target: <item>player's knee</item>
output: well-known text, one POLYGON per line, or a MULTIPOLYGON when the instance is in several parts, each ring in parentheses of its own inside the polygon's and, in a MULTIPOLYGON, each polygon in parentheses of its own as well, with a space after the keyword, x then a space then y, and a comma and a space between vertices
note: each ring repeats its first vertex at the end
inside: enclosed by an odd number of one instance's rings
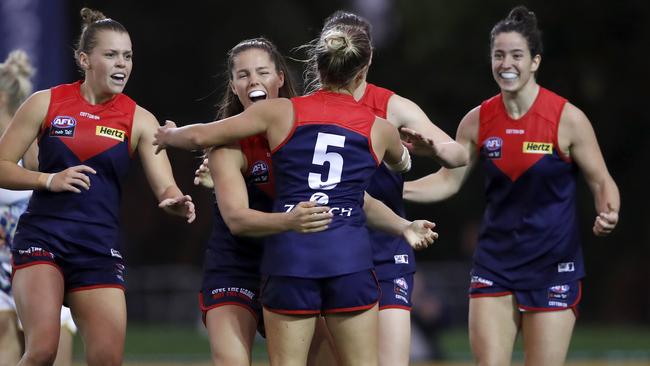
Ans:
POLYGON ((41 346, 32 348, 27 350, 23 356, 23 360, 26 364, 35 365, 53 365, 56 358, 57 352, 57 346, 52 347, 52 346, 41 345, 41 346))
POLYGON ((121 350, 113 349, 106 347, 106 348, 93 351, 87 351, 86 358, 87 364, 90 366, 118 366, 122 364, 122 354, 121 350))
POLYGON ((250 366, 251 362, 249 355, 239 352, 212 351, 212 360, 213 366, 250 366))

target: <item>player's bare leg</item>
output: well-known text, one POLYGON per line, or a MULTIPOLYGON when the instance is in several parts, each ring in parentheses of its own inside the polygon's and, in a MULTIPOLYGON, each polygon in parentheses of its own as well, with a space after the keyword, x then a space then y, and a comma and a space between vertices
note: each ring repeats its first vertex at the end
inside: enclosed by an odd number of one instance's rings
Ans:
POLYGON ((352 313, 330 314, 325 316, 328 328, 332 334, 337 352, 341 360, 341 366, 378 366, 378 305, 376 305, 368 310, 352 313))
POLYGON ((308 353, 318 318, 318 315, 285 315, 271 312, 264 308, 264 319, 267 337, 267 343, 270 362, 270 366, 302 366, 306 365, 308 353))
POLYGON ((524 342, 525 358, 525 366, 559 366, 564 365, 576 319, 574 311, 570 309, 565 310, 541 312, 527 312, 522 315, 522 330, 524 342))
POLYGON ((494 297, 480 297, 470 298, 469 305, 469 333, 471 348, 477 364, 481 366, 506 366, 511 364, 512 353, 517 334, 520 321, 520 316, 513 295, 494 297))
POLYGON ((233 305, 224 305, 209 310, 206 315, 206 324, 209 336, 212 361, 214 366, 248 366, 252 363, 251 356, 252 348, 257 326, 257 320, 249 310, 241 306, 233 305))

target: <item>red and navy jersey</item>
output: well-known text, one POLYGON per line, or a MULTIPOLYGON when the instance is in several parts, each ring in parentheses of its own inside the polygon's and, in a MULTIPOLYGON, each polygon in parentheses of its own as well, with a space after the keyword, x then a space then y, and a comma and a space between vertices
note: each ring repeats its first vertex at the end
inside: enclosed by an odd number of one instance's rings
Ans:
POLYGON ((275 178, 278 189, 274 208, 274 212, 286 212, 302 201, 313 201, 331 208, 334 217, 328 229, 322 232, 306 234, 287 232, 271 236, 267 239, 262 266, 262 274, 311 278, 323 278, 361 271, 373 267, 371 247, 363 210, 364 192, 379 163, 371 145, 370 134, 376 117, 365 107, 357 103, 352 96, 322 90, 310 95, 291 99, 294 110, 294 125, 288 136, 272 153, 275 178))
MULTIPOLYGON (((397 278, 405 274, 415 272, 415 259, 412 247, 400 236, 391 235, 384 232, 370 229, 373 252, 373 259, 377 276, 380 280, 397 278)), ((405 217, 405 211, 402 197, 404 181, 403 175, 390 170, 382 163, 373 176, 367 190, 371 196, 381 201, 401 217, 405 217)), ((368 107, 376 116, 386 119, 389 99, 395 94, 391 91, 368 83, 364 93, 359 103, 368 107)))
POLYGON ((493 279, 505 287, 516 289, 530 289, 547 287, 555 283, 567 283, 585 276, 575 207, 577 166, 558 148, 558 126, 566 100, 547 90, 540 87, 537 97, 527 113, 517 121, 508 116, 500 94, 481 104, 478 143, 480 159, 486 175, 485 187, 487 203, 477 249, 475 253, 473 275, 493 279))
MULTIPOLYGON (((259 277, 259 268, 264 246, 261 238, 234 236, 226 225, 216 203, 215 205, 212 235, 208 243, 204 263, 204 274, 215 274, 259 277)), ((258 135, 241 140, 239 144, 242 152, 246 158, 247 168, 244 176, 248 194, 249 207, 258 211, 271 212, 275 193, 271 156, 267 140, 264 136, 258 135)), ((210 276, 204 276, 204 280, 209 280, 210 276)))
POLYGON ((51 235, 56 235, 62 239, 104 252, 109 248, 119 248, 118 230, 119 205, 121 197, 121 185, 132 161, 131 136, 136 103, 124 94, 119 94, 105 103, 94 105, 87 102, 80 93, 81 81, 75 83, 62 85, 52 88, 49 107, 39 135, 39 170, 46 173, 58 173, 70 167, 83 164, 93 168, 97 174, 86 173, 90 180, 90 190, 81 189, 81 193, 66 192, 34 191, 27 211, 21 218, 18 230, 20 236, 22 226, 36 227, 51 235))

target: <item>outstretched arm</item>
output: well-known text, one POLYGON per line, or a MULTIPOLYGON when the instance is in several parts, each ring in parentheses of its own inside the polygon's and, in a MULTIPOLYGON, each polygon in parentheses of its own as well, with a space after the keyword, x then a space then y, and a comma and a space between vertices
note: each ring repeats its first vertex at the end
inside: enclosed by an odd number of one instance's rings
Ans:
MULTIPOLYGON (((457 193, 478 159, 477 150, 478 129, 479 119, 479 107, 476 107, 465 116, 459 125, 457 133, 457 141, 465 150, 469 152, 469 160, 468 165, 452 169, 442 168, 434 173, 413 181, 409 181, 405 182, 403 196, 405 200, 420 203, 426 203, 437 202, 448 198, 457 193)), ((403 133, 411 134, 413 139, 417 139, 422 138, 420 134, 411 130, 405 130, 403 133)))
POLYGON ((158 126, 158 122, 152 114, 137 105, 134 117, 133 136, 142 164, 145 174, 152 189, 154 194, 159 202, 159 207, 166 211, 167 213, 183 217, 190 223, 194 221, 195 217, 195 208, 190 195, 184 195, 178 187, 174 179, 170 163, 166 153, 155 154, 152 142, 154 132, 158 126))
POLYGON ((398 236, 403 236, 408 243, 415 249, 422 249, 426 248, 430 245, 438 238, 438 234, 433 231, 435 224, 426 220, 421 220, 409 221, 396 214, 382 202, 365 193, 364 200, 364 209, 368 226, 376 230, 383 231, 398 236))
POLYGON ((314 202, 301 202, 288 212, 282 212, 268 213, 249 208, 248 195, 244 178, 242 172, 247 165, 244 157, 238 146, 226 146, 210 151, 208 163, 220 212, 227 226, 234 235, 257 237, 273 234, 285 231, 294 231, 302 233, 307 233, 323 231, 327 228, 332 219, 332 215, 329 211, 329 207, 319 206, 314 202))
POLYGON ((421 140, 410 140, 408 135, 403 135, 405 144, 414 155, 433 157, 442 167, 453 168, 463 166, 467 164, 468 160, 468 153, 466 149, 433 123, 419 106, 410 100, 394 94, 389 101, 387 119, 392 122, 398 125, 399 129, 405 128, 412 131, 416 131, 425 137, 421 140))
POLYGON ((569 151, 572 158, 580 168, 593 195, 597 214, 594 222, 593 231, 595 235, 600 236, 608 235, 616 226, 618 222, 618 215, 620 208, 620 196, 618 188, 608 171, 591 123, 581 110, 567 102, 564 108, 560 122, 558 138, 567 138, 569 142, 569 151))
POLYGON ((222 120, 201 124, 193 124, 178 128, 173 121, 167 121, 165 126, 159 127, 154 136, 153 144, 156 148, 156 153, 168 147, 174 147, 189 150, 195 150, 232 143, 247 137, 267 132, 268 127, 291 117, 293 112, 291 103, 288 99, 276 98, 255 103, 240 114, 222 120))

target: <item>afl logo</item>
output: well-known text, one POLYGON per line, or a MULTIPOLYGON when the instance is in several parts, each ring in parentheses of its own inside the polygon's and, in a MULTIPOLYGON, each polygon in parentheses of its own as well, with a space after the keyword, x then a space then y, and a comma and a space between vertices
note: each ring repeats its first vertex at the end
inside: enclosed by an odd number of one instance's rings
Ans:
POLYGON ((266 162, 262 161, 256 161, 252 166, 250 170, 250 178, 253 183, 265 183, 269 181, 269 175, 270 171, 268 166, 266 162))
POLYGON ((327 205, 329 201, 329 197, 324 193, 320 192, 316 192, 311 196, 310 201, 318 203, 320 205, 327 205))
POLYGON ((501 151, 503 144, 503 140, 498 137, 490 137, 484 141, 484 148, 488 158, 495 159, 501 157, 501 151))
POLYGON ((57 116, 51 123, 50 136, 63 137, 73 137, 75 128, 78 122, 72 117, 68 116, 57 116))
POLYGON ((394 279, 394 283, 399 287, 404 290, 408 290, 409 288, 408 283, 407 283, 405 278, 401 277, 401 278, 394 279))
POLYGON ((550 291, 553 293, 563 294, 569 292, 570 288, 570 286, 568 285, 560 285, 556 286, 550 287, 550 291))

